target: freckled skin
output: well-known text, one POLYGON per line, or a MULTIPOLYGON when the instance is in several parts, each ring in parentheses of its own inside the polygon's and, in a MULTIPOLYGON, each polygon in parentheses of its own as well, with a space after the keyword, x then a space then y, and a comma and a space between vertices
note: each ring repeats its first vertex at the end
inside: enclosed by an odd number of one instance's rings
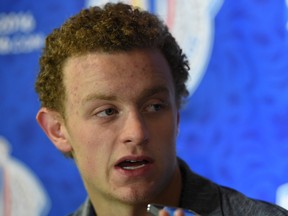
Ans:
POLYGON ((145 215, 146 205, 150 202, 158 202, 176 205, 180 196, 181 182, 179 169, 177 165, 175 145, 179 120, 179 114, 175 99, 175 91, 169 66, 161 53, 156 50, 135 50, 133 51, 108 54, 104 53, 91 53, 80 56, 69 58, 64 66, 64 82, 67 98, 65 104, 67 118, 64 129, 65 136, 72 152, 86 188, 98 215, 145 215), (127 175, 119 169, 115 169, 115 163, 123 157, 132 155, 149 157, 153 162, 140 174, 133 177, 127 175), (146 95, 146 91, 156 93, 146 95))

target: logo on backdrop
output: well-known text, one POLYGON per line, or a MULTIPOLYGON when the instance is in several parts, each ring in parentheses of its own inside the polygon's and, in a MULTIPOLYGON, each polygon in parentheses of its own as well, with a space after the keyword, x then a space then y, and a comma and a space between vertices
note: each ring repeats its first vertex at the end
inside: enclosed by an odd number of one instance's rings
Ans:
POLYGON ((28 11, 24 12, 18 12, 0 13, 0 55, 12 54, 29 53, 36 50, 42 48, 44 44, 45 36, 43 33, 34 32, 36 25, 36 21, 32 13, 28 11))
POLYGON ((278 187, 277 191, 276 192, 276 203, 280 206, 281 206, 286 209, 288 210, 288 183, 286 183, 278 187))
MULTIPOLYGON (((129 3, 142 8, 158 15, 162 18, 168 26, 189 59, 190 65, 190 78, 188 82, 188 87, 191 94, 194 92, 201 80, 205 72, 207 64, 208 64, 213 44, 214 32, 214 19, 222 5, 223 0, 183 0, 179 1, 173 0, 160 1, 144 0, 127 0, 122 2, 129 3)), ((86 0, 86 7, 105 4, 108 0, 86 0)), ((116 0, 111 0, 108 2, 119 2, 116 0)))
POLYGON ((48 197, 41 184, 37 179, 35 175, 22 163, 16 159, 10 156, 10 151, 8 142, 4 138, 0 136, 0 215, 7 216, 15 216, 19 215, 28 216, 34 215, 40 216, 44 216, 48 215, 48 211, 50 207, 50 202, 48 197))

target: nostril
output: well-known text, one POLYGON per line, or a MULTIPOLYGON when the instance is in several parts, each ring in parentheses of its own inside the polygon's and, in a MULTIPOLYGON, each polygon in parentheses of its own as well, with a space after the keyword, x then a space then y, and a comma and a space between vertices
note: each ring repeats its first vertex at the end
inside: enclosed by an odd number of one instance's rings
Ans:
POLYGON ((147 137, 139 138, 136 137, 131 139, 127 139, 123 142, 125 143, 128 144, 141 145, 145 145, 149 143, 147 142, 149 142, 147 137))

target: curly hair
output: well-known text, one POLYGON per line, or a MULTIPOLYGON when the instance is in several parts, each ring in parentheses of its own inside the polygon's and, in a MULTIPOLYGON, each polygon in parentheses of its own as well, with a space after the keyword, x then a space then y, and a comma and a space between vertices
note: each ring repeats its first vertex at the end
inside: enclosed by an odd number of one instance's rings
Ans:
POLYGON ((111 52, 127 51, 142 48, 154 48, 159 49, 166 59, 171 69, 175 88, 177 105, 181 106, 183 99, 188 96, 188 91, 185 84, 187 80, 189 67, 187 58, 180 48, 176 41, 169 31, 167 26, 156 16, 150 13, 122 3, 113 4, 108 2, 103 8, 95 7, 84 9, 78 14, 70 18, 59 28, 54 30, 46 39, 46 43, 40 61, 40 70, 35 85, 35 89, 39 96, 41 106, 56 111, 65 116, 65 109, 64 105, 65 97, 65 87, 63 81, 63 75, 62 68, 67 58, 84 54, 91 52, 111 52))

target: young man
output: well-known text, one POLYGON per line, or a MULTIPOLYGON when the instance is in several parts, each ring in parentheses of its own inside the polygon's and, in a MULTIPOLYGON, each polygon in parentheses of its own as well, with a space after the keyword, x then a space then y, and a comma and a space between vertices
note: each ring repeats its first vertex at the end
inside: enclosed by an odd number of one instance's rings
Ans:
MULTIPOLYGON (((202 215, 240 215, 283 216, 288 214, 284 209, 264 202, 252 200, 233 190, 219 186, 193 173, 184 162, 177 158, 175 145, 179 122, 179 111, 182 102, 188 94, 185 84, 188 76, 188 62, 175 40, 166 27, 156 16, 124 4, 107 4, 104 8, 94 7, 82 11, 53 32, 47 39, 44 51, 40 61, 40 72, 36 82, 36 89, 42 105, 37 115, 37 120, 44 131, 58 149, 65 155, 74 159, 84 182, 89 198, 73 215, 86 216, 90 215, 107 216, 149 215, 146 211, 147 203, 153 203, 190 209, 202 215)), ((175 215, 185 215, 180 210, 175 215)), ((159 215, 168 215, 163 210, 159 215)))

